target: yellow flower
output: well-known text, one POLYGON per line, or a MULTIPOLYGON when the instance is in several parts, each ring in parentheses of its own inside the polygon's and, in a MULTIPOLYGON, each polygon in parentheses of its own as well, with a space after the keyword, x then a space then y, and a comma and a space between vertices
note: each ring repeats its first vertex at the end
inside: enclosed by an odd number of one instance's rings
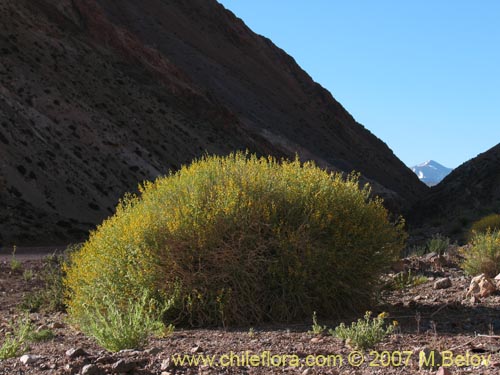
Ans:
POLYGON ((392 322, 394 327, 398 326, 399 325, 398 321, 395 320, 392 322))
POLYGON ((380 319, 384 319, 388 317, 390 315, 386 312, 383 312, 379 314, 378 317, 380 319))

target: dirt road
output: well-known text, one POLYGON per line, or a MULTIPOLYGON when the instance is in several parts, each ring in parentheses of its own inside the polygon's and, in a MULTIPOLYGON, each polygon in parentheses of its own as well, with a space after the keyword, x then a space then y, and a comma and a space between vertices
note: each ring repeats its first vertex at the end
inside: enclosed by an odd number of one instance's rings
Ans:
MULTIPOLYGON (((20 260, 35 260, 40 259, 47 255, 52 254, 56 252, 62 252, 66 248, 65 244, 60 246, 31 247, 16 247, 15 253, 15 257, 20 260)), ((14 249, 11 247, 2 247, 0 250, 0 262, 3 261, 8 260, 12 258, 14 249)))

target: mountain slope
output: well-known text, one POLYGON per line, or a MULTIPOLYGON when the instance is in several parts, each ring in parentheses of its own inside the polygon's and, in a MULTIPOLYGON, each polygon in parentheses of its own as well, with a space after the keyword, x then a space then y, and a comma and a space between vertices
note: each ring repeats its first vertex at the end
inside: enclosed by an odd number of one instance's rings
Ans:
POLYGON ((447 234, 461 239, 462 233, 466 231, 471 222, 487 214, 500 211, 500 143, 492 148, 458 167, 449 174, 441 183, 431 188, 429 192, 414 208, 411 221, 423 226, 426 222, 434 223, 434 227, 447 234))
POLYGON ((411 167, 412 171, 418 176, 418 178, 428 186, 432 186, 436 185, 446 177, 452 170, 451 168, 447 168, 435 161, 430 160, 415 166, 411 167))
POLYGON ((313 81, 289 56, 266 39, 255 34, 214 0, 165 1, 155 0, 3 0, 0 7, 0 242, 21 244, 64 243, 84 238, 86 231, 111 213, 118 199, 127 191, 134 191, 139 181, 155 178, 205 153, 226 153, 238 149, 248 149, 257 153, 293 157, 297 152, 303 160, 313 159, 325 167, 345 171, 358 170, 373 184, 376 192, 390 198, 394 206, 406 208, 424 194, 426 188, 394 155, 386 145, 355 121, 329 93, 313 81))

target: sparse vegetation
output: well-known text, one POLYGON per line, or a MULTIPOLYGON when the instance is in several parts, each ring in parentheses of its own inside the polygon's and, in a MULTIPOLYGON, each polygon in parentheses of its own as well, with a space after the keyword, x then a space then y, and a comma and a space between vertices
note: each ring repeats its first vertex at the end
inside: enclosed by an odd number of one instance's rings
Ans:
MULTIPOLYGON (((44 258, 42 262, 43 268, 39 276, 43 283, 43 288, 32 291, 25 296, 20 306, 23 309, 32 312, 36 312, 40 310, 53 311, 65 311, 63 277, 64 275, 63 266, 65 259, 64 255, 58 254, 53 254, 44 258)), ((75 251, 78 247, 74 245, 67 248, 67 252, 75 251)))
POLYGON ((422 256, 428 253, 432 253, 433 252, 439 255, 443 255, 450 247, 450 239, 447 237, 440 234, 435 234, 423 244, 415 245, 406 249, 402 255, 405 256, 422 256))
POLYGON ((490 214, 474 222, 471 227, 469 234, 469 239, 473 240, 472 239, 476 233, 485 233, 489 230, 493 232, 494 231, 500 230, 500 214, 490 214))
POLYGON ((400 272, 394 277, 390 286, 394 289, 401 290, 409 288, 420 285, 425 283, 429 280, 426 276, 415 274, 410 270, 406 272, 400 272))
POLYGON ((100 225, 80 251, 73 253, 65 282, 68 289, 67 299, 70 314, 75 320, 89 324, 98 324, 90 314, 103 309, 103 303, 112 304, 120 308, 147 289, 158 301, 174 301, 166 315, 167 321, 184 322, 193 325, 226 324, 243 324, 266 320, 285 321, 308 317, 315 309, 322 315, 334 314, 368 305, 380 284, 380 273, 387 269, 402 249, 405 238, 402 222, 392 223, 380 199, 371 199, 369 187, 360 188, 357 176, 352 175, 346 178, 339 174, 330 174, 310 163, 301 164, 298 160, 279 162, 272 158, 262 158, 239 153, 224 157, 205 157, 173 174, 140 187, 141 196, 126 196, 117 208, 116 214, 100 225))
POLYGON ((364 318, 352 323, 350 327, 348 327, 343 323, 342 323, 334 329, 330 329, 329 333, 334 336, 341 339, 346 340, 346 344, 354 348, 361 350, 365 350, 372 347, 383 340, 388 335, 392 333, 397 325, 396 321, 388 325, 385 324, 385 320, 389 315, 386 313, 382 313, 372 319, 372 312, 368 311, 365 314, 364 318))
POLYGON ((466 249, 468 250, 462 254, 466 258, 462 265, 464 270, 471 275, 477 275, 483 273, 489 277, 495 277, 500 271, 500 230, 492 231, 488 229, 485 233, 478 232, 473 237, 471 241, 471 247, 466 249))
POLYGON ((431 253, 433 252, 439 255, 443 255, 446 252, 450 245, 450 241, 449 238, 444 236, 440 234, 437 234, 432 236, 432 238, 428 240, 427 245, 427 252, 431 253))
POLYGON ((48 341, 54 338, 55 336, 54 332, 52 330, 48 329, 42 329, 38 331, 31 332, 29 336, 29 340, 33 342, 37 342, 48 341))
POLYGON ((13 248, 12 255, 10 261, 10 267, 12 271, 18 271, 22 268, 22 264, 16 257, 16 253, 17 249, 15 245, 13 248))
POLYGON ((33 279, 34 275, 33 270, 29 269, 27 269, 23 271, 23 279, 27 282, 31 281, 33 279))
POLYGON ((321 334, 326 331, 327 327, 326 325, 322 326, 323 325, 319 325, 317 318, 316 311, 314 311, 312 317, 312 322, 313 322, 310 333, 317 335, 321 334))
POLYGON ((153 334, 163 336, 168 334, 173 331, 173 326, 165 327, 161 320, 163 314, 169 306, 159 306, 155 300, 149 297, 149 295, 146 291, 139 300, 131 299, 123 306, 117 306, 114 301, 106 296, 102 296, 103 300, 99 305, 103 310, 93 308, 92 306, 86 306, 87 312, 87 317, 94 317, 85 322, 80 322, 80 328, 87 334, 95 338, 98 343, 105 348, 111 351, 116 352, 123 349, 138 349, 143 347, 146 343, 149 336, 153 334))
POLYGON ((2 360, 22 355, 28 348, 28 345, 33 329, 31 322, 28 316, 24 316, 16 322, 10 322, 9 332, 6 333, 2 344, 0 347, 0 360, 2 360))

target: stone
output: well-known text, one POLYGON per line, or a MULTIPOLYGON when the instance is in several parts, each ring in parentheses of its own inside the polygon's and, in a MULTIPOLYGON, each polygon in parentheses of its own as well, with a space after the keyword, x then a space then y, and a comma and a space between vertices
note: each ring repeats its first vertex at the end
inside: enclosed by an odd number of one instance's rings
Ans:
POLYGON ((123 359, 121 359, 111 365, 112 372, 115 373, 125 373, 130 372, 136 369, 137 365, 137 362, 133 361, 127 361, 123 359))
POLYGON ((154 347, 155 348, 153 348, 148 349, 144 352, 149 355, 154 355, 158 354, 163 351, 159 348, 154 347))
POLYGON ((160 369, 161 371, 165 371, 173 368, 173 364, 170 358, 167 358, 162 361, 160 369))
POLYGON ((200 346, 196 346, 192 348, 191 348, 190 352, 193 354, 202 352, 203 351, 201 347, 200 346))
POLYGON ((26 354, 20 357, 20 362, 24 364, 25 365, 29 365, 34 363, 44 357, 37 355, 26 354))
POLYGON ((496 286, 491 279, 484 277, 479 283, 479 289, 480 287, 479 296, 480 298, 484 298, 488 297, 497 291, 496 286))
POLYGON ((65 325, 59 322, 52 322, 54 323, 50 323, 49 326, 50 329, 60 329, 65 327, 65 325))
POLYGON ((397 273, 403 272, 406 271, 406 267, 407 268, 405 263, 404 260, 401 259, 396 261, 391 265, 391 270, 397 273))
POLYGON ((496 292, 497 288, 493 280, 489 278, 484 274, 480 274, 472 279, 466 294, 466 298, 472 297, 479 298, 486 298, 496 292))
POLYGON ((96 359, 95 362, 101 364, 109 364, 113 362, 114 360, 115 359, 111 356, 109 356, 103 355, 105 356, 101 356, 96 359))
POLYGON ((81 375, 95 375, 100 373, 100 370, 98 366, 94 364, 88 364, 84 366, 81 371, 81 375))
POLYGON ((475 298, 479 295, 480 289, 478 282, 472 281, 471 282, 468 289, 466 294, 466 298, 470 298, 468 297, 475 298))
POLYGON ((434 284, 434 289, 444 289, 448 288, 452 286, 452 282, 451 282, 450 278, 446 277, 447 278, 441 278, 435 281, 434 284))
POLYGON ((308 368, 306 369, 303 371, 302 371, 301 375, 311 375, 313 372, 312 368, 308 368))
POLYGON ((437 372, 436 375, 452 375, 451 371, 446 367, 440 367, 437 372))
POLYGON ((313 343, 319 343, 323 342, 323 339, 318 337, 315 337, 311 338, 310 342, 313 343))
POLYGON ((68 350, 65 352, 66 356, 70 358, 70 359, 74 359, 79 357, 88 356, 88 354, 84 349, 80 348, 72 348, 68 350))

